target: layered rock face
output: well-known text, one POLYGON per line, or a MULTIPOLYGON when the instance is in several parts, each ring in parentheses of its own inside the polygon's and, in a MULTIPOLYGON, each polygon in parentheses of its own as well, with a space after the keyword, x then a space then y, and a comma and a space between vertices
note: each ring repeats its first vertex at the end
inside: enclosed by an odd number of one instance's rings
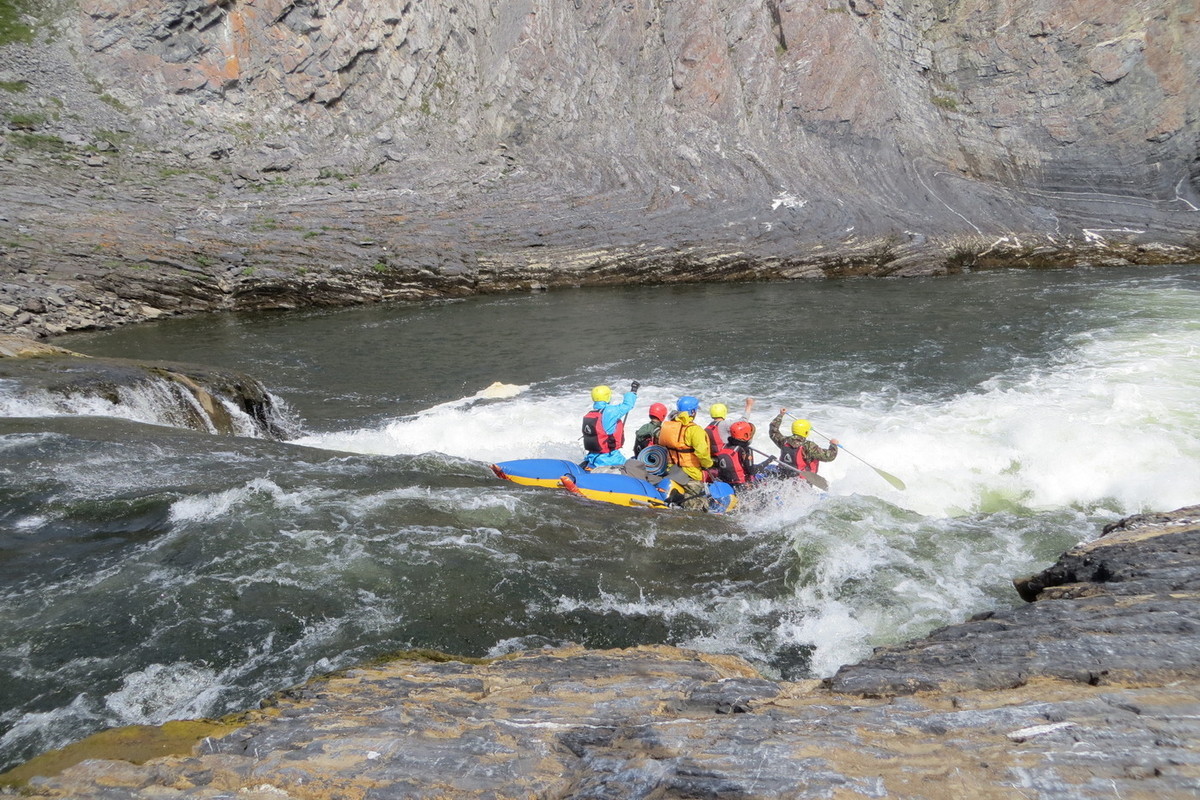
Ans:
POLYGON ((844 667, 828 684, 774 682, 758 676, 741 660, 662 647, 603 652, 574 649, 529 652, 488 664, 395 662, 353 670, 297 688, 238 718, 103 733, 63 752, 40 757, 0 779, 25 783, 26 795, 53 798, 614 798, 714 797, 751 798, 1183 798, 1200 791, 1200 639, 1197 635, 1200 505, 1168 514, 1129 518, 1102 539, 1074 549, 1040 575, 1017 582, 1032 604, 943 629, 925 639, 880 651, 861 664, 844 667))
MULTIPOLYGON (((843 0, 724 3, 707 0, 466 0, 454 3, 249 0, 78 0, 60 10, 50 41, 8 46, 1 93, 10 128, 3 147, 5 265, 97 288, 80 309, 126 301, 110 315, 118 320, 177 310, 332 303, 586 283, 868 274, 931 274, 996 264, 1149 263, 1200 259, 1200 14, 1192 0, 1012 0, 843 0)), ((30 311, 21 291, 11 288, 10 325, 84 327, 88 315, 30 311)))

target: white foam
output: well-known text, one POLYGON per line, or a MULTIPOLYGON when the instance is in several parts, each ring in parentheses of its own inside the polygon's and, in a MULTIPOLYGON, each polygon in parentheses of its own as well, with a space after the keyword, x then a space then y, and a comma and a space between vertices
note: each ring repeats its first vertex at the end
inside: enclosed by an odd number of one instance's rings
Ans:
POLYGON ((306 509, 327 493, 315 487, 296 491, 286 491, 268 478, 256 478, 241 486, 216 493, 185 497, 172 504, 170 511, 170 520, 174 523, 194 521, 210 521, 224 517, 259 496, 268 497, 275 508, 298 510, 306 509))
POLYGON ((168 720, 200 717, 210 713, 222 688, 218 681, 218 673, 213 669, 184 662, 178 662, 170 665, 152 664, 141 670, 126 675, 120 689, 106 696, 104 702, 107 709, 118 717, 122 724, 160 724, 168 720))
MULTIPOLYGON (((1133 328, 1104 338, 1081 337, 1053 367, 1000 378, 951 399, 875 398, 854 405, 814 402, 804 409, 820 433, 838 437, 847 451, 820 467, 833 495, 871 494, 925 515, 946 516, 1015 508, 1035 510, 1114 503, 1123 509, 1178 507, 1200 495, 1200 425, 1196 425, 1200 391, 1191 353, 1200 352, 1200 333, 1183 331, 1166 343, 1155 334, 1133 328), (898 476, 907 486, 905 492, 892 487, 874 468, 898 476)), ((589 406, 586 386, 564 386, 535 392, 525 391, 479 408, 465 403, 477 394, 369 429, 315 434, 297 440, 300 444, 337 450, 386 455, 439 452, 484 463, 525 457, 578 460, 583 454, 578 421, 589 406)), ((627 442, 645 420, 649 403, 687 393, 720 398, 728 393, 717 384, 644 386, 640 402, 628 418, 627 442)), ((761 396, 757 407, 768 412, 751 415, 760 432, 754 444, 761 450, 775 452, 765 431, 772 412, 789 398, 761 396)))
MULTIPOLYGON (((94 395, 64 395, 39 389, 26 389, 14 380, 0 381, 0 417, 96 416, 122 419, 159 426, 192 428, 197 420, 207 433, 216 433, 216 427, 196 396, 177 382, 163 379, 149 379, 136 384, 117 386, 115 399, 94 395)), ((231 419, 234 434, 259 439, 263 434, 257 422, 237 405, 222 397, 217 397, 231 419)), ((289 418, 293 415, 285 403, 273 397, 273 423, 283 429, 295 427, 289 418)))

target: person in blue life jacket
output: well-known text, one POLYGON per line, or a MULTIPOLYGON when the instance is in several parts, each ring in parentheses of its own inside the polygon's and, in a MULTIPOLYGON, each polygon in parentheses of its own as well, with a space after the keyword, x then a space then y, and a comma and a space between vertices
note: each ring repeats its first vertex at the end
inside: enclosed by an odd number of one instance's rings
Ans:
POLYGON ((639 385, 638 381, 633 381, 629 392, 625 393, 621 403, 612 403, 612 389, 605 384, 592 388, 591 396, 593 403, 592 410, 584 415, 582 429, 584 446, 586 454, 580 466, 589 470, 600 467, 621 467, 627 459, 620 449, 624 443, 625 418, 636 404, 639 385))

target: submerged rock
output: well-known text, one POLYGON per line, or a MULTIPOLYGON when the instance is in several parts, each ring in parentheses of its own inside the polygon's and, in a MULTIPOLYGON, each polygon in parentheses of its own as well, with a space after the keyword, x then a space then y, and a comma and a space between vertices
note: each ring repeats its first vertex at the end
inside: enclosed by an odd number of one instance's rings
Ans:
POLYGON ((287 435, 288 423, 278 411, 274 398, 260 382, 237 371, 166 362, 143 362, 121 359, 95 358, 16 337, 0 336, 0 379, 6 382, 0 400, 9 416, 38 416, 48 414, 99 414, 222 434, 232 434, 281 439, 287 435))
POLYGON ((24 782, 23 793, 45 798, 440 798, 613 797, 869 798, 1023 797, 1039 798, 1185 797, 1200 791, 1200 660, 1196 656, 1200 596, 1191 587, 1200 571, 1198 506, 1161 518, 1131 518, 1121 531, 1075 549, 1035 581, 1043 587, 1026 608, 944 629, 917 643, 885 649, 827 682, 788 683, 765 680, 740 659, 662 647, 593 652, 576 648, 525 652, 489 663, 394 661, 345 671, 280 694, 258 709, 203 729, 189 754, 170 735, 134 730, 131 737, 170 741, 172 755, 115 760, 111 743, 94 738, 16 769, 3 779, 24 782), (1068 565, 1085 556, 1116 571, 1140 561, 1137 593, 1112 592, 1068 565), (1179 654, 1167 664, 1160 660, 1171 647, 1179 654), (1057 594, 1049 587, 1069 585, 1077 589, 1057 594))

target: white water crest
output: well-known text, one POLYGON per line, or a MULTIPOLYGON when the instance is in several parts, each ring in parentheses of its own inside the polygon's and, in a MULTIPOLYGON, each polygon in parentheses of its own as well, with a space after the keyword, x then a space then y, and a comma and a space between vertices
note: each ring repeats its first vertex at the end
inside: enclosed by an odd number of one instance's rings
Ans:
MULTIPOLYGON (((1200 339, 1200 299, 1184 294, 1163 318, 1134 318, 1108 329, 1075 336, 1058 351, 1052 365, 997 376, 975 388, 952 397, 855 398, 859 403, 811 401, 797 408, 797 398, 760 392, 750 419, 757 425, 756 448, 775 454, 766 426, 780 406, 810 419, 819 433, 839 439, 846 452, 820 468, 835 496, 870 495, 929 517, 947 517, 1017 508, 1035 510, 1108 507, 1123 512, 1180 507, 1200 495, 1200 372, 1195 367, 1200 339), (907 490, 895 489, 876 470, 900 477, 907 490)), ((521 458, 582 459, 579 418, 590 408, 587 385, 539 386, 480 408, 471 404, 476 394, 366 429, 305 435, 298 444, 379 455, 434 451, 489 462, 521 458)), ((707 385, 643 383, 639 403, 627 420, 627 439, 645 421, 648 404, 690 394, 739 409, 742 401, 716 381, 707 385)), ((737 383, 773 383, 772 375, 734 376, 737 383)))
MULTIPOLYGON (((193 393, 175 381, 153 378, 135 384, 116 387, 112 397, 99 394, 61 393, 25 387, 15 380, 0 380, 0 417, 23 417, 90 416, 123 419, 151 425, 191 429, 199 422, 207 433, 218 433, 211 417, 193 393)), ((235 403, 217 395, 217 400, 228 415, 236 435, 257 438, 263 436, 262 426, 235 403)), ((284 431, 298 427, 288 419, 286 404, 281 403, 274 421, 284 431)))
MULTIPOLYGON (((779 561, 802 564, 790 592, 769 599, 747 594, 723 598, 558 599, 558 613, 578 602, 598 613, 619 610, 673 618, 681 608, 711 624, 712 632, 681 642, 707 650, 747 654, 770 672, 770 652, 794 647, 805 653, 811 673, 825 677, 879 645, 919 636, 938 625, 1008 601, 1013 576, 1034 572, 1044 557, 1039 544, 1077 531, 1077 541, 1097 536, 1100 522, 1147 510, 1177 508, 1200 498, 1200 371, 1194 368, 1200 348, 1200 294, 1147 287, 1115 295, 1077 313, 1094 314, 1103 324, 1064 337, 1047 359, 1014 367, 954 393, 900 393, 800 398, 777 391, 797 383, 791 372, 749 371, 706 382, 689 373, 680 381, 642 381, 639 403, 628 419, 627 440, 645 420, 648 404, 691 393, 707 405, 723 401, 738 417, 744 396, 734 395, 730 387, 755 395, 756 447, 775 454, 767 433, 768 423, 781 406, 812 421, 818 434, 838 438, 845 449, 835 461, 820 466, 831 487, 822 495, 800 484, 745 496, 733 524, 779 548, 779 561), (893 487, 877 470, 899 477, 907 488, 893 487)), ((365 429, 310 435, 299 441, 310 446, 377 454, 437 452, 484 462, 523 458, 581 459, 579 419, 590 406, 588 383, 540 385, 480 407, 470 403, 475 394, 365 429)), ((815 379, 834 388, 837 370, 823 369, 815 379)), ((617 389, 639 375, 614 375, 611 383, 617 389)))

